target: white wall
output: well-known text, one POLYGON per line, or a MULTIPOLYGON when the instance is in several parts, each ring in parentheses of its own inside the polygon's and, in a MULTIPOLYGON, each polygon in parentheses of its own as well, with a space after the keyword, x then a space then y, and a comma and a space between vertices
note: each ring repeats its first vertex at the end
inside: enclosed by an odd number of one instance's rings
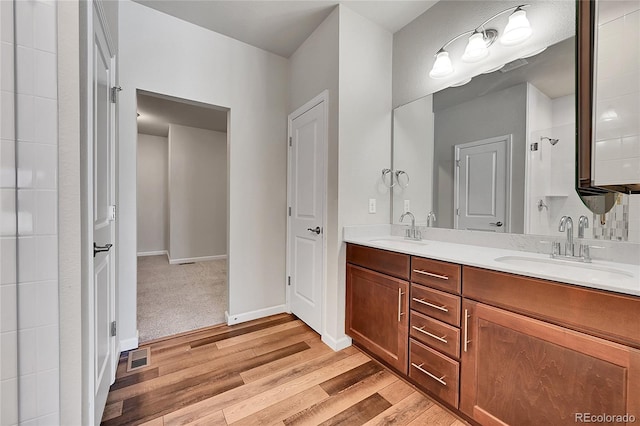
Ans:
POLYGON ((120 36, 120 82, 123 89, 120 95, 119 195, 120 219, 118 235, 120 243, 119 272, 120 291, 119 302, 121 310, 119 319, 122 350, 137 346, 136 326, 136 189, 130 185, 136 174, 136 112, 136 89, 143 90, 230 108, 228 131, 230 136, 228 151, 229 195, 229 321, 233 322, 283 311, 285 300, 286 162, 286 119, 288 111, 288 63, 286 59, 129 1, 121 1, 119 12, 120 36))
POLYGON ((168 211, 168 139, 164 137, 142 134, 138 134, 137 141, 137 214, 138 225, 137 232, 137 255, 153 253, 168 251, 168 230, 169 226, 168 211))
POLYGON ((174 124, 169 124, 169 147, 169 257, 171 262, 190 261, 200 258, 226 255, 227 245, 227 134, 174 124))

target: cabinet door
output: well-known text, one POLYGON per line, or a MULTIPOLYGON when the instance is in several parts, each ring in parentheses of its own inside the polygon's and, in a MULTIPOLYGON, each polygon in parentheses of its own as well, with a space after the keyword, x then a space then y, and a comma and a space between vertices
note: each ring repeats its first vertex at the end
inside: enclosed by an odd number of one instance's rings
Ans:
POLYGON ((408 322, 408 282, 356 266, 347 263, 346 292, 346 333, 362 346, 400 372, 407 374, 408 322))
POLYGON ((624 415, 628 413, 640 419, 640 351, 615 343, 475 302, 464 300, 462 314, 461 394, 460 410, 484 425, 574 425, 588 414, 624 415))

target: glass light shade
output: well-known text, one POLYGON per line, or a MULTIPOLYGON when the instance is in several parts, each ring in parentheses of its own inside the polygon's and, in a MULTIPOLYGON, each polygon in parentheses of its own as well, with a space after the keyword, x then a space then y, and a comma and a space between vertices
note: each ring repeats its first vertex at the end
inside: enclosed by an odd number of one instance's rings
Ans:
POLYGON ((438 52, 432 69, 429 74, 430 78, 436 79, 443 78, 453 73, 453 67, 447 51, 441 50, 443 51, 438 52))
POLYGON ((489 51, 485 42, 483 34, 478 32, 474 32, 469 38, 469 40, 464 52, 462 59, 465 62, 477 62, 483 59, 489 55, 489 51))
POLYGON ((524 10, 518 9, 509 16, 508 23, 500 40, 501 44, 508 46, 519 44, 530 37, 532 33, 531 27, 524 10))

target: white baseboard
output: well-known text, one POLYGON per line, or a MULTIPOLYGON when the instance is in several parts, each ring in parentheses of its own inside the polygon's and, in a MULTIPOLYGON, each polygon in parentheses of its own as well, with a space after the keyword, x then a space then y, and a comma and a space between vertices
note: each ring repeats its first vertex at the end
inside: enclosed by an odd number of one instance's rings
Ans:
POLYGON ((322 341, 333 350, 337 352, 348 347, 352 345, 352 340, 349 336, 345 336, 337 340, 330 336, 324 334, 321 338, 322 341))
POLYGON ((128 339, 120 340, 120 352, 122 352, 138 348, 139 344, 139 340, 137 334, 139 333, 136 333, 136 337, 128 339))
POLYGON ((168 253, 167 250, 161 250, 157 251, 139 252, 137 254, 138 257, 150 256, 163 255, 167 255, 168 257, 168 253))
POLYGON ((225 317, 228 325, 232 325, 257 319, 276 314, 283 313, 287 312, 287 307, 283 304, 258 310, 248 312, 239 314, 235 314, 231 315, 225 312, 225 317))
POLYGON ((184 258, 174 259, 170 258, 168 254, 167 254, 169 261, 170 264, 179 264, 184 263, 199 262, 215 260, 219 260, 226 259, 227 255, 204 256, 202 257, 184 258))

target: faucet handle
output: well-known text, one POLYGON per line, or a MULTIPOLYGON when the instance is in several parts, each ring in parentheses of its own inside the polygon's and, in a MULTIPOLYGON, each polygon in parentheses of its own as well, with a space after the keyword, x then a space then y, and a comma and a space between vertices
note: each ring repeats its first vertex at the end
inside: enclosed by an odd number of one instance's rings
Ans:
POLYGON ((584 262, 590 263, 591 262, 590 251, 590 245, 588 244, 580 244, 579 251, 579 256, 583 257, 584 262))
POLYGON ((561 244, 559 241, 556 241, 552 242, 552 254, 551 252, 552 257, 561 255, 561 244))

